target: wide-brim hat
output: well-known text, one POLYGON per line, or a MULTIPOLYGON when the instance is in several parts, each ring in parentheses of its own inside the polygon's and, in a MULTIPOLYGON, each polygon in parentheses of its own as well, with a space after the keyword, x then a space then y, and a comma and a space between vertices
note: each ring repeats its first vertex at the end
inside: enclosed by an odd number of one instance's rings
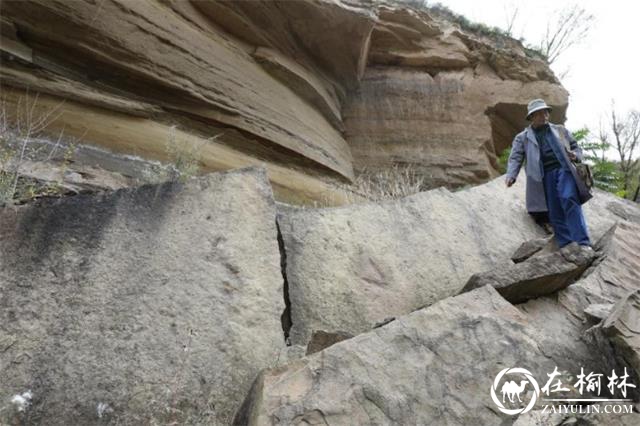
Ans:
POLYGON ((541 110, 546 109, 550 112, 553 111, 551 107, 547 105, 543 99, 535 99, 528 103, 527 114, 526 119, 530 121, 530 116, 535 112, 541 110))

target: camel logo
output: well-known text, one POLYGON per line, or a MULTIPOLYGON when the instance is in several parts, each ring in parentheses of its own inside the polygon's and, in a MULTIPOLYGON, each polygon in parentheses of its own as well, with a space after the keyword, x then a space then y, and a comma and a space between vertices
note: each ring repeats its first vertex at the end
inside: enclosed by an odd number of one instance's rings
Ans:
POLYGON ((519 402, 523 402, 520 398, 520 394, 524 389, 525 385, 529 382, 526 380, 521 380, 519 385, 514 381, 505 382, 502 387, 501 391, 503 396, 502 401, 504 404, 505 400, 505 396, 507 396, 510 402, 514 403, 514 395, 517 396, 519 402))
POLYGON ((529 371, 523 368, 506 368, 498 373, 491 387, 491 396, 494 402, 503 413, 514 415, 528 412, 535 404, 540 394, 540 390, 538 384, 529 371), (526 407, 522 408, 510 409, 505 407, 504 403, 506 398, 511 403, 522 402, 521 395, 529 383, 531 385, 533 392, 531 399, 526 407), (502 394, 502 402, 498 397, 496 392, 503 377, 512 374, 517 374, 525 377, 527 380, 520 380, 518 385, 518 381, 510 380, 505 381, 500 390, 502 394))

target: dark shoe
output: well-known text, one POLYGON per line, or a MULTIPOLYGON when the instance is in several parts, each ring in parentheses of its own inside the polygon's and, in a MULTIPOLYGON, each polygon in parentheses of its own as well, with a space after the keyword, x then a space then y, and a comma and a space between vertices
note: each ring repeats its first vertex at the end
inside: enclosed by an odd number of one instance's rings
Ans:
POLYGON ((548 235, 550 235, 554 234, 554 231, 552 225, 549 223, 544 223, 541 225, 542 227, 548 235))

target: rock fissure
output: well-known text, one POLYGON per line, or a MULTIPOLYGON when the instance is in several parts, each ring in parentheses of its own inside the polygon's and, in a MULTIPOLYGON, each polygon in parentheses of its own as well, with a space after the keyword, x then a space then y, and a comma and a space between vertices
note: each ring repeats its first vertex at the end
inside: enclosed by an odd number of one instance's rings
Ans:
POLYGON ((290 330, 293 324, 291 314, 291 301, 289 295, 289 288, 286 270, 287 265, 286 260, 286 252, 284 242, 278 221, 276 220, 277 238, 280 257, 280 268, 283 281, 283 297, 285 308, 282 313, 280 319, 284 337, 285 345, 292 345, 289 336, 290 330))

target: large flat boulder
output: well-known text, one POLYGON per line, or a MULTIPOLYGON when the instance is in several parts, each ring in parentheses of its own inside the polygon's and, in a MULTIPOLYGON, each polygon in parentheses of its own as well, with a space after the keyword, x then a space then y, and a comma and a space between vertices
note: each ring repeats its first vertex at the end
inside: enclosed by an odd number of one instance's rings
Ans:
POLYGON ((278 220, 286 252, 286 273, 288 281, 292 323, 290 334, 292 344, 307 344, 313 330, 340 331, 356 334, 366 331, 387 317, 401 315, 457 293, 472 274, 504 263, 521 242, 545 234, 527 215, 517 191, 503 191, 504 182, 496 180, 488 184, 454 193, 441 189, 421 193, 398 200, 327 209, 279 209, 278 220), (499 216, 490 213, 496 211, 504 212, 499 216))
MULTIPOLYGON (((234 423, 240 425, 286 425, 297 424, 366 425, 431 424, 464 425, 474 424, 491 425, 507 424, 515 419, 499 411, 492 400, 490 390, 498 372, 509 367, 527 368, 542 388, 547 373, 553 371, 553 361, 542 353, 534 339, 526 317, 504 299, 490 286, 441 301, 429 307, 411 313, 375 330, 335 344, 322 351, 282 367, 262 372, 234 423)), ((532 384, 527 382, 521 395, 524 407, 531 398, 532 384)), ((505 379, 501 379, 497 389, 498 398, 503 399, 499 392, 505 379)), ((516 399, 514 405, 505 400, 505 408, 519 406, 516 399)), ((508 375, 509 379, 520 383, 520 377, 508 375)))
MULTIPOLYGON (((313 331, 362 333, 386 318, 404 314, 459 292, 474 273, 503 267, 511 262, 512 253, 525 241, 545 236, 545 232, 527 215, 524 203, 524 180, 519 180, 513 188, 505 189, 503 178, 497 178, 486 184, 455 192, 439 189, 420 193, 398 200, 324 209, 296 209, 283 206, 278 216, 286 253, 286 271, 291 302, 291 341, 296 344, 307 345, 313 331)), ((596 241, 615 223, 640 211, 634 203, 628 205, 610 194, 599 192, 586 206, 585 211, 592 239, 596 241)))
MULTIPOLYGON (((0 399, 2 406, 30 389, 32 396, 31 406, 17 418, 29 424, 94 424, 101 420, 120 424, 179 423, 228 424, 260 369, 275 365, 284 340, 280 319, 284 307, 283 286, 272 192, 263 169, 251 168, 225 173, 213 174, 181 184, 171 183, 93 195, 82 195, 0 210, 0 399)), ((12 411, 1 412, 0 423, 11 423, 12 411)))

